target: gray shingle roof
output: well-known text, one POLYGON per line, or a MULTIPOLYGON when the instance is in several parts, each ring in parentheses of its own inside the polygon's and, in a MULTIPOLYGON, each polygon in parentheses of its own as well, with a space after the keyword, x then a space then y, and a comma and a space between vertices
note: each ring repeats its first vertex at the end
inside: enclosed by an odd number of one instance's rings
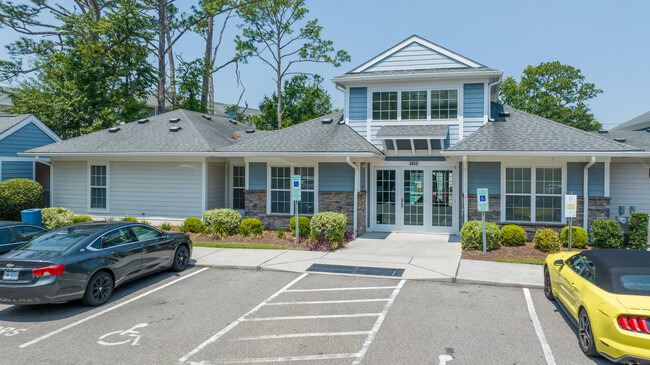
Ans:
POLYGON ((382 126, 377 133, 377 137, 382 137, 386 138, 391 137, 411 137, 418 136, 424 138, 446 138, 448 133, 448 125, 406 125, 404 126, 382 126))
POLYGON ((0 134, 3 133, 17 124, 21 122, 33 114, 0 114, 0 134))
POLYGON ((607 133, 591 132, 597 135, 611 140, 624 138, 625 140, 624 144, 630 146, 637 147, 646 151, 650 151, 650 133, 644 130, 640 131, 618 130, 614 131, 608 131, 607 133))
POLYGON ((452 147, 448 151, 545 151, 568 152, 598 152, 639 151, 639 148, 610 140, 599 135, 584 131, 528 113, 492 102, 492 112, 495 122, 489 122, 475 132, 452 147), (510 117, 502 117, 498 115, 501 110, 510 113, 510 117))
POLYGON ((370 153, 381 154, 378 149, 347 125, 342 122, 343 111, 338 111, 283 129, 262 135, 242 141, 222 150, 226 152, 293 152, 297 153, 306 152, 370 153), (328 125, 321 122, 327 119, 333 119, 328 125))
POLYGON ((29 153, 119 153, 142 152, 202 152, 220 150, 237 142, 233 135, 243 135, 245 130, 253 128, 239 122, 233 123, 227 118, 216 116, 210 116, 211 120, 204 118, 202 113, 195 112, 179 109, 148 118, 149 122, 141 124, 136 121, 117 126, 121 129, 114 133, 104 130, 84 135, 57 143, 30 150, 29 153), (170 131, 170 127, 181 127, 180 131, 174 132, 170 131), (171 123, 169 119, 179 118, 178 123, 171 123))
POLYGON ((612 131, 627 130, 631 131, 632 130, 636 130, 647 129, 650 125, 650 111, 642 114, 628 121, 614 127, 610 130, 612 131))

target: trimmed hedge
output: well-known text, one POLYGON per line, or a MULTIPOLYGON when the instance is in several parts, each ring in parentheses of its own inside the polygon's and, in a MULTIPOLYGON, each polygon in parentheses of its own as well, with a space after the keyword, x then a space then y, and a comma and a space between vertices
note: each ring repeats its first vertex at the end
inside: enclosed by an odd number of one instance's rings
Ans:
POLYGON ((526 233, 524 229, 514 224, 509 224, 511 225, 506 225, 501 228, 501 244, 505 246, 520 246, 525 244, 526 240, 526 233))
POLYGON ((534 247, 539 249, 544 252, 550 253, 551 252, 556 252, 560 250, 560 240, 557 231, 550 229, 541 229, 536 232, 534 239, 533 238, 534 247))
POLYGON ((75 224, 87 222, 92 222, 93 220, 90 216, 84 215, 75 215, 77 216, 73 216, 72 223, 73 224, 75 224))
POLYGON ((261 221, 256 218, 246 218, 241 221, 240 226, 240 233, 244 236, 251 234, 258 237, 263 236, 264 228, 261 221))
POLYGON ((38 182, 28 179, 11 179, 0 182, 0 215, 3 219, 13 221, 21 221, 21 211, 26 209, 37 208, 41 207, 43 202, 43 188, 38 182))
MULTIPOLYGON (((300 237, 305 237, 309 235, 310 235, 311 229, 311 222, 310 218, 303 216, 299 216, 299 233, 300 237)), ((291 217, 290 220, 290 230, 294 235, 295 237, 295 217, 291 217)))
POLYGON ((206 229, 205 225, 203 223, 200 218, 196 217, 187 217, 189 218, 185 219, 179 230, 184 233, 189 233, 187 232, 196 233, 201 233, 205 231, 206 229))
POLYGON ((43 226, 51 230, 73 224, 73 220, 74 216, 73 211, 65 208, 59 207, 53 207, 49 208, 44 208, 41 210, 42 220, 43 226))
MULTIPOLYGON (((483 250, 482 237, 482 221, 476 220, 465 222, 461 230, 461 246, 463 250, 483 250)), ((501 239, 501 232, 496 224, 492 222, 486 222, 486 246, 489 251, 498 247, 498 243, 501 239)))
MULTIPOLYGON (((588 234, 586 230, 582 227, 572 226, 572 248, 586 248, 588 243, 588 234)), ((564 247, 568 247, 568 237, 569 227, 567 226, 562 229, 560 236, 561 242, 564 247)))
POLYGON ((129 216, 122 218, 121 221, 128 222, 132 222, 137 223, 139 222, 137 218, 133 217, 127 217, 129 216))
POLYGON ((622 229, 616 221, 608 219, 598 219, 593 222, 591 232, 592 243, 599 248, 622 248, 624 243, 624 233, 622 229))
POLYGON ((336 248, 343 243, 348 219, 345 214, 332 212, 322 212, 314 215, 311 221, 311 237, 318 238, 324 237, 328 242, 332 248, 336 248))
POLYGON ((219 209, 215 209, 206 211, 203 214, 203 222, 206 228, 214 234, 218 236, 225 236, 235 234, 239 229, 242 218, 240 213, 232 209, 223 208, 219 209))
POLYGON ((629 248, 634 249, 643 250, 647 250, 648 236, 648 229, 649 215, 646 213, 639 212, 635 212, 631 214, 630 220, 629 239, 629 248))

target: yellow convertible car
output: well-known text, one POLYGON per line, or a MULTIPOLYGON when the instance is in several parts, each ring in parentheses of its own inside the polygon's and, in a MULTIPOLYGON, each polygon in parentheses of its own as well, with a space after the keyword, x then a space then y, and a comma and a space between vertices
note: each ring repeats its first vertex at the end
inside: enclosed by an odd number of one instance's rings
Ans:
POLYGON ((601 355, 614 362, 629 364, 650 364, 650 252, 633 250, 607 250, 603 249, 578 252, 564 252, 548 255, 544 267, 544 293, 549 300, 559 299, 560 305, 578 328, 579 346, 586 355, 593 356, 601 355))

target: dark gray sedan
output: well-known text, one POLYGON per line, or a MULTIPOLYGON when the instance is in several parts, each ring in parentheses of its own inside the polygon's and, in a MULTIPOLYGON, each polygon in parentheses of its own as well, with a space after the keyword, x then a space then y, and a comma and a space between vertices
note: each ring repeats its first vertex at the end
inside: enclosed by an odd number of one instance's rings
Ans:
POLYGON ((144 224, 125 222, 103 222, 99 223, 83 223, 50 231, 15 249, 0 256, 0 303, 11 304, 31 304, 54 303, 80 299, 87 305, 101 305, 109 299, 114 288, 126 282, 144 275, 167 269, 182 271, 187 267, 191 256, 192 244, 190 237, 182 233, 161 231, 144 224))
POLYGON ((12 250, 38 236, 48 231, 46 228, 22 222, 0 221, 0 253, 4 253, 12 250))

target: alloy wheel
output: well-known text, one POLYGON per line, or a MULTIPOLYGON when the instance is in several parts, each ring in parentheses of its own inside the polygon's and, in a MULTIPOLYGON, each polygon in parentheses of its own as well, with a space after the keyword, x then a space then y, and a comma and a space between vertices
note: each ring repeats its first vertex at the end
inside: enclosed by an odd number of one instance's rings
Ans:
POLYGON ((93 285, 92 294, 94 299, 99 302, 103 301, 110 293, 110 284, 109 279, 105 276, 98 276, 93 285))
POLYGON ((176 255, 175 260, 176 258, 177 267, 181 268, 185 268, 187 265, 189 261, 189 254, 188 250, 183 247, 178 249, 176 255))
POLYGON ((589 319, 586 313, 582 312, 580 316, 579 331, 579 339, 581 344, 584 349, 589 349, 593 341, 592 337, 592 333, 589 319))

